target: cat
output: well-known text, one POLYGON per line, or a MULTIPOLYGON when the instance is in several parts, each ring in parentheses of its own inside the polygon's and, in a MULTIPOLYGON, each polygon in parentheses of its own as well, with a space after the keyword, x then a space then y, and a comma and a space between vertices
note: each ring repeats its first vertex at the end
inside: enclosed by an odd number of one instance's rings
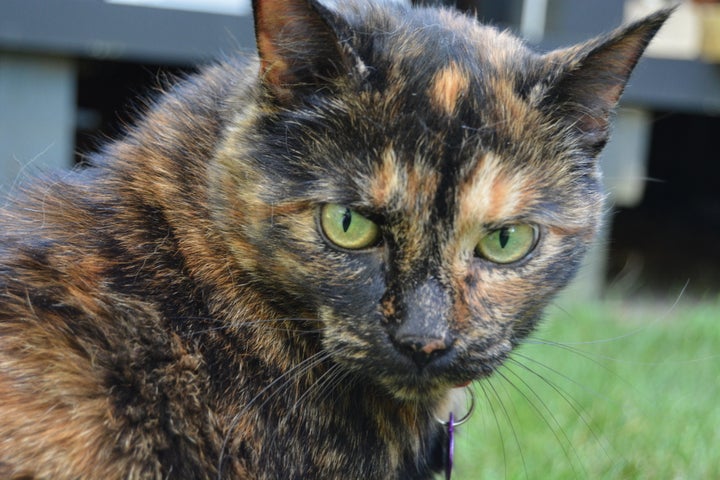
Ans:
POLYGON ((671 11, 666 10, 582 44, 544 54, 535 53, 517 39, 451 9, 415 7, 399 2, 352 0, 324 6, 317 0, 257 0, 253 1, 258 57, 222 61, 166 88, 133 128, 92 156, 88 168, 29 181, 5 203, 0 220, 0 477, 19 479, 245 479, 428 479, 449 465, 448 428, 442 421, 455 410, 459 388, 491 375, 534 328, 548 302, 571 279, 598 228, 604 203, 597 157, 608 139, 610 116, 639 57, 671 11))

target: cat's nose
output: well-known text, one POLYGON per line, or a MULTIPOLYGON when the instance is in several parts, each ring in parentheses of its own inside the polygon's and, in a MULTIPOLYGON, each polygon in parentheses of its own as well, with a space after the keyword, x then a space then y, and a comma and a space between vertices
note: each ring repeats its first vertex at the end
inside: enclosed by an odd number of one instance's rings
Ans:
POLYGON ((423 368, 435 359, 445 354, 450 345, 446 338, 432 338, 416 336, 406 336, 404 337, 396 338, 397 345, 400 351, 412 359, 418 367, 423 368))
POLYGON ((423 282, 419 282, 412 288, 403 291, 398 302, 397 314, 400 321, 396 329, 391 333, 391 337, 398 351, 411 358, 418 367, 422 368, 447 353, 452 343, 452 339, 448 327, 448 321, 451 299, 447 288, 442 285, 435 276, 428 276, 423 282))

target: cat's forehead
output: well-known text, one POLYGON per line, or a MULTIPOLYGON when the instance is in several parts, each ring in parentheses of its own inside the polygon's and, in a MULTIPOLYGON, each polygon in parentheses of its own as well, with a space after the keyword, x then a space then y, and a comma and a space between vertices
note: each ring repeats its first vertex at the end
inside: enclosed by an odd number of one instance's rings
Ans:
POLYGON ((380 156, 373 173, 368 180, 367 199, 373 208, 380 210, 388 209, 401 212, 414 223, 430 223, 434 213, 453 217, 461 230, 474 229, 480 221, 485 224, 503 223, 509 219, 522 216, 530 211, 539 196, 538 182, 523 171, 511 167, 498 155, 491 153, 481 154, 465 168, 452 174, 435 169, 430 162, 419 161, 411 162, 401 160, 399 154, 390 146, 380 156), (446 181, 450 175, 456 177, 450 182, 446 181), (438 204, 443 204, 442 212, 438 211, 438 204))
MULTIPOLYGON (((514 159, 530 160, 528 150, 538 151, 543 139, 541 126, 546 120, 529 97, 517 90, 524 76, 539 59, 514 36, 480 24, 474 19, 450 10, 413 9, 405 16, 395 16, 382 28, 377 27, 382 41, 373 41, 370 68, 382 70, 375 88, 378 95, 368 97, 369 110, 378 115, 368 115, 370 122, 380 126, 386 137, 383 142, 388 146, 379 158, 378 176, 386 186, 400 181, 409 182, 414 178, 425 186, 416 188, 427 192, 430 184, 454 170, 454 183, 477 177, 486 178, 489 171, 510 170, 514 159), (395 170, 407 172, 399 176, 395 170), (483 159, 486 167, 479 166, 483 159)), ((370 23, 383 24, 370 16, 370 23)))
POLYGON ((437 103, 442 104, 447 98, 446 92, 448 87, 459 95, 472 85, 478 85, 495 76, 517 75, 522 73, 522 67, 533 54, 521 40, 507 32, 481 24, 475 19, 455 10, 430 8, 405 10, 399 15, 393 15, 391 9, 382 9, 383 15, 364 15, 362 25, 357 25, 360 54, 370 62, 370 69, 380 69, 389 80, 401 83, 405 81, 411 88, 430 84, 438 93, 443 92, 437 103))
MULTIPOLYGON (((384 114, 381 123, 385 125, 398 125, 412 136, 444 137, 439 141, 454 147, 474 132, 478 134, 486 133, 487 139, 501 139, 501 143, 521 143, 527 139, 526 132, 545 120, 536 109, 535 92, 522 91, 542 67, 541 57, 525 47, 521 41, 512 35, 480 24, 474 19, 451 10, 425 9, 411 9, 406 14, 379 19, 370 15, 365 17, 368 38, 358 40, 361 55, 368 63, 370 88, 379 94, 371 99, 373 109, 380 104, 384 114)), ((425 144, 433 149, 432 142, 425 144)))

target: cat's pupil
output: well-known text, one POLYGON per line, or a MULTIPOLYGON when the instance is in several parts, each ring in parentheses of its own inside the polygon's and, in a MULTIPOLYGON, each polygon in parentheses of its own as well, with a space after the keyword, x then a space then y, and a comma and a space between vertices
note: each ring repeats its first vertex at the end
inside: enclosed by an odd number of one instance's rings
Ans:
POLYGON ((510 231, 507 227, 500 229, 499 236, 499 240, 501 248, 505 248, 507 245, 509 241, 510 237, 510 231))
POLYGON ((343 232, 347 232, 351 224, 352 218, 352 213, 350 209, 348 208, 347 207, 343 215, 342 222, 343 232))

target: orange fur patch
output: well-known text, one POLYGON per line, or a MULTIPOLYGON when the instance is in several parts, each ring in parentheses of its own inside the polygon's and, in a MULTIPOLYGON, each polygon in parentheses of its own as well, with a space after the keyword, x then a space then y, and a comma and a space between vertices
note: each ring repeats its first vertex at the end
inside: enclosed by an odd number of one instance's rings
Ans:
POLYGON ((461 201, 459 206, 458 221, 461 232, 471 232, 475 230, 482 224, 501 223, 506 219, 517 215, 522 207, 524 194, 524 183, 521 179, 508 173, 501 165, 501 160, 492 154, 489 154, 479 161, 478 165, 467 180, 461 193, 461 201))
POLYGON ((374 173, 374 177, 370 189, 372 201, 377 207, 386 205, 395 194, 400 191, 404 182, 399 162, 391 145, 382 155, 382 162, 374 173))
POLYGON ((450 64, 436 73, 434 77, 428 92, 432 105, 441 112, 448 115, 453 115, 455 111, 459 99, 467 93, 469 86, 469 78, 454 61, 450 64))

